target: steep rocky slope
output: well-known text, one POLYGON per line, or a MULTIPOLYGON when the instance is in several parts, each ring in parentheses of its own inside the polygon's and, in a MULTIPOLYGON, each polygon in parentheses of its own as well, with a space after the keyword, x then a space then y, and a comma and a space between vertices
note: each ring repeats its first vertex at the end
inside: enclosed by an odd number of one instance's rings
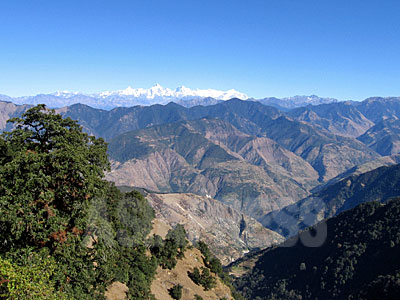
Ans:
POLYGON ((316 125, 326 130, 331 133, 349 137, 358 137, 374 125, 374 123, 363 115, 351 102, 340 102, 338 103, 324 104, 320 105, 303 107, 292 110, 288 114, 296 119, 300 121, 304 121, 311 124, 316 125))
POLYGON ((400 116, 400 97, 385 97, 387 98, 379 97, 373 97, 365 100, 361 102, 353 102, 353 105, 367 118, 376 124, 386 119, 398 119, 400 116))
POLYGON ((295 121, 286 116, 282 116, 270 122, 269 122, 265 129, 266 136, 270 138, 310 163, 318 173, 320 181, 325 181, 330 179, 356 165, 361 164, 379 157, 379 154, 370 149, 362 143, 352 138, 338 136, 328 132, 319 130, 315 127, 305 122, 295 121))
POLYGON ((16 105, 10 102, 0 101, 0 132, 2 131, 9 130, 11 129, 11 125, 7 124, 7 120, 14 117, 18 117, 30 107, 29 105, 16 105))
POLYGON ((396 154, 394 155, 378 157, 377 159, 361 164, 349 169, 335 177, 323 184, 319 185, 311 190, 312 194, 317 192, 320 191, 328 186, 336 183, 348 177, 362 174, 373 170, 383 166, 390 166, 395 165, 400 163, 400 154, 396 154))
POLYGON ((294 204, 268 214, 260 219, 261 223, 267 227, 287 237, 295 235, 300 230, 315 224, 323 219, 331 217, 365 202, 374 201, 384 202, 394 197, 400 196, 400 164, 392 166, 383 167, 358 175, 354 175, 346 178, 334 184, 330 185, 306 198, 294 204))
POLYGON ((201 119, 196 121, 167 124, 162 126, 155 126, 121 135, 111 141, 109 147, 110 156, 113 161, 112 170, 107 177, 118 185, 136 186, 159 192, 187 192, 210 196, 222 201, 239 210, 251 216, 256 217, 300 199, 308 194, 307 190, 317 184, 317 173, 307 162, 269 139, 250 136, 239 131, 230 124, 220 120, 201 119))
POLYGON ((147 198, 151 206, 155 209, 157 221, 156 225, 158 232, 164 232, 161 222, 173 227, 177 224, 183 224, 191 242, 202 240, 206 242, 214 254, 220 259, 223 264, 227 264, 238 258, 242 257, 244 253, 254 249, 263 249, 284 240, 282 236, 264 227, 254 219, 242 214, 236 210, 229 207, 218 201, 211 198, 198 196, 193 194, 148 194, 147 198))
POLYGON ((295 153, 309 162, 320 175, 320 181, 326 181, 355 166, 366 162, 379 156, 378 154, 353 138, 362 133, 384 118, 398 118, 400 102, 397 98, 392 99, 368 99, 360 103, 334 103, 308 107, 295 110, 287 116, 275 108, 263 105, 257 102, 234 99, 209 106, 198 106, 190 108, 185 108, 174 103, 145 107, 118 108, 108 112, 102 112, 102 122, 92 122, 90 116, 86 111, 91 109, 81 105, 74 105, 63 110, 64 114, 79 120, 85 127, 88 132, 110 139, 122 133, 141 128, 186 120, 194 120, 202 118, 216 118, 227 121, 243 132, 250 135, 268 137, 287 149, 295 153), (372 114, 376 109, 376 117, 372 114), (336 134, 346 136, 341 137, 336 134))
POLYGON ((391 155, 400 153, 400 119, 388 119, 382 121, 378 123, 358 138, 359 140, 378 153, 385 156, 387 155, 391 155))

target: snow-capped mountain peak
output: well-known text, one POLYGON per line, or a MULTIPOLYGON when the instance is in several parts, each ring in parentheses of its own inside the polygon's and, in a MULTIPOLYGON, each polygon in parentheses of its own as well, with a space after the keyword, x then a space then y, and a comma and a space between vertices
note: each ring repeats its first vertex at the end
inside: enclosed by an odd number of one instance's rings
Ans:
POLYGON ((179 87, 174 90, 167 88, 162 87, 160 84, 157 84, 152 87, 148 89, 138 88, 135 89, 131 87, 129 87, 123 90, 111 91, 107 91, 97 94, 98 97, 105 98, 119 96, 123 97, 126 96, 130 96, 143 99, 152 100, 156 98, 161 98, 165 100, 175 101, 175 97, 177 99, 182 99, 205 98, 210 97, 214 98, 218 100, 227 100, 233 98, 239 98, 244 100, 248 99, 248 96, 233 89, 226 91, 222 91, 210 89, 205 90, 197 89, 195 90, 182 86, 179 87))
POLYGON ((32 104, 43 103, 51 107, 57 107, 66 106, 78 103, 85 104, 96 108, 109 109, 124 106, 126 107, 138 105, 166 104, 170 102, 185 102, 196 99, 196 103, 202 103, 202 99, 213 98, 218 101, 221 100, 228 100, 234 98, 239 98, 244 100, 248 99, 248 96, 233 89, 227 91, 223 91, 210 89, 192 89, 182 86, 175 89, 164 88, 159 83, 147 89, 141 88, 133 88, 130 86, 125 89, 113 91, 105 91, 100 93, 88 94, 84 94, 80 92, 58 91, 52 94, 42 94, 35 96, 31 96, 14 98, 13 102, 19 104, 32 104))
POLYGON ((64 90, 65 91, 58 91, 50 95, 52 95, 57 97, 68 98, 73 97, 73 96, 81 94, 78 92, 72 92, 64 90))

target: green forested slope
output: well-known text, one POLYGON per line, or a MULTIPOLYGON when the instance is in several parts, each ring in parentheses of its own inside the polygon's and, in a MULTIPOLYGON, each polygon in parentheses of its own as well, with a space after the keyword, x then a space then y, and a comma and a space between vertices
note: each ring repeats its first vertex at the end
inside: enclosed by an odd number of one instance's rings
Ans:
POLYGON ((250 273, 236 280, 238 287, 250 299, 359 299, 398 299, 400 292, 400 225, 399 221, 400 207, 400 199, 398 198, 383 204, 376 202, 365 203, 326 221, 326 226, 322 223, 308 229, 279 246, 265 250, 257 260, 255 265, 250 273), (317 247, 307 247, 303 244, 313 245, 313 235, 318 237, 314 241, 326 240, 323 244, 317 247), (324 239, 324 227, 328 230, 324 239))

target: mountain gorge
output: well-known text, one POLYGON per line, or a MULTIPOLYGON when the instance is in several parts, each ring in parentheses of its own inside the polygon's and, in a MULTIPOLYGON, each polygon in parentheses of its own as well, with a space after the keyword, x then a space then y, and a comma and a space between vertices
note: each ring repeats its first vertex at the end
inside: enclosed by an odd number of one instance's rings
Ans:
POLYGON ((194 194, 157 194, 151 193, 146 196, 150 204, 154 208, 156 215, 156 220, 158 228, 163 228, 166 224, 172 228, 181 223, 185 228, 189 240, 195 245, 199 240, 206 242, 212 253, 220 259, 224 266, 243 256, 245 253, 259 249, 264 249, 270 246, 280 243, 284 240, 282 236, 264 227, 254 219, 242 214, 238 211, 212 198, 199 196, 194 194))

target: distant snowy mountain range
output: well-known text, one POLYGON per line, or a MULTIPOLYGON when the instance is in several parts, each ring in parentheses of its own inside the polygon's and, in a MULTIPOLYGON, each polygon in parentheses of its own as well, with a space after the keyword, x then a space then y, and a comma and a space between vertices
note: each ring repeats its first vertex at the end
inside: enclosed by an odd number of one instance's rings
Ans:
POLYGON ((287 110, 299 107, 303 107, 309 105, 316 105, 332 103, 338 102, 338 100, 333 98, 322 98, 315 95, 309 96, 296 96, 284 98, 280 98, 270 97, 258 100, 256 100, 263 104, 273 106, 278 108, 282 110, 287 110))
POLYGON ((0 101, 9 101, 18 104, 28 104, 35 105, 43 103, 52 108, 57 108, 71 105, 79 103, 88 105, 92 107, 108 110, 118 107, 129 107, 137 105, 141 105, 145 106, 157 104, 166 104, 170 102, 175 102, 183 106, 188 107, 199 105, 212 105, 216 103, 234 98, 243 100, 258 101, 264 104, 274 106, 283 109, 289 109, 302 106, 336 102, 336 99, 328 98, 322 98, 315 96, 298 96, 280 99, 276 98, 267 98, 258 100, 250 98, 245 94, 237 91, 233 89, 225 91, 210 89, 192 89, 182 86, 175 89, 165 88, 157 84, 149 89, 129 87, 123 90, 109 91, 93 94, 86 94, 79 92, 59 91, 52 94, 39 94, 35 96, 11 97, 4 95, 0 95, 0 101))

